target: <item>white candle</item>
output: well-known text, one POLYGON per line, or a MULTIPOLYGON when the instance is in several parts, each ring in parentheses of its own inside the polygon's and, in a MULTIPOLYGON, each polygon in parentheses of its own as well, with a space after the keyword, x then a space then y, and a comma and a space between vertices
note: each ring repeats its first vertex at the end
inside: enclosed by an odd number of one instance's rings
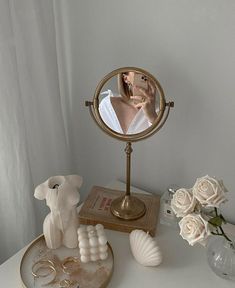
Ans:
POLYGON ((89 252, 92 254, 98 254, 99 252, 99 248, 97 247, 93 247, 89 249, 91 250, 89 252))
POLYGON ((104 260, 107 259, 108 255, 107 237, 106 237, 103 225, 102 224, 98 224, 95 226, 90 225, 88 226, 83 226, 78 229, 77 234, 78 232, 79 247, 80 251, 81 259, 82 262, 86 263, 90 261, 104 260))
POLYGON ((100 235, 102 236, 99 236, 98 240, 100 245, 105 245, 107 243, 107 239, 105 235, 100 235))
POLYGON ((84 263, 86 263, 90 261, 90 257, 88 256, 81 256, 81 261, 84 263))
POLYGON ((91 254, 90 259, 91 257, 91 261, 95 261, 99 260, 99 255, 97 254, 91 254))
POLYGON ((100 253, 99 256, 101 260, 103 260, 107 259, 108 255, 108 253, 106 252, 102 253, 100 253))
POLYGON ((162 254, 155 240, 147 233, 141 230, 133 230, 130 234, 130 245, 132 253, 137 262, 138 262, 144 266, 155 266, 159 265, 162 261, 162 254))
POLYGON ((88 248, 89 247, 89 243, 88 239, 84 239, 86 238, 82 239, 83 240, 79 241, 79 248, 88 248))
POLYGON ((100 246, 99 249, 100 252, 106 252, 108 250, 108 246, 106 245, 102 246, 100 246))

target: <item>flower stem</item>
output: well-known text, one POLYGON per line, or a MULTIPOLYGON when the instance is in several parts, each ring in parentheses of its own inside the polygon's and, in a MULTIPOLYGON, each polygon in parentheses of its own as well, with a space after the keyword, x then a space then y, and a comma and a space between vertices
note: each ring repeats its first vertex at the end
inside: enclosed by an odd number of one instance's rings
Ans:
MULTIPOLYGON (((215 233, 212 234, 216 235, 223 236, 226 240, 230 242, 233 247, 234 247, 234 244, 232 240, 227 236, 222 227, 223 226, 218 226, 217 228, 216 226, 217 234, 215 233), (221 233, 218 233, 218 227, 219 229, 221 233)), ((216 216, 220 216, 218 214, 218 211, 216 207, 214 207, 216 216)))
POLYGON ((220 225, 219 228, 223 236, 230 242, 232 242, 232 241, 225 233, 222 227, 220 225))

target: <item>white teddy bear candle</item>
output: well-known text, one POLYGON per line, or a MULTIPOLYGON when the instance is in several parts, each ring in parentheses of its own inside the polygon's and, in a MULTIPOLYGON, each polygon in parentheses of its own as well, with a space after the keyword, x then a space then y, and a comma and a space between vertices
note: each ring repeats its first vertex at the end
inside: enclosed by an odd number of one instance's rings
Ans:
POLYGON ((78 237, 81 260, 84 264, 90 261, 105 260, 108 256, 108 252, 107 239, 105 233, 104 228, 102 224, 98 224, 95 226, 90 225, 88 226, 83 226, 78 229, 78 237))

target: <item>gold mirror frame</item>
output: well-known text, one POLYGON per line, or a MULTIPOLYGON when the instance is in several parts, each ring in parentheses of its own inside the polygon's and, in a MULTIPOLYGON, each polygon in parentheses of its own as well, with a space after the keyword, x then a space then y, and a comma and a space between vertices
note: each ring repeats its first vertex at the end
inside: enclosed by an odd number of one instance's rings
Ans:
MULTIPOLYGON (((155 77, 148 72, 142 69, 134 67, 124 67, 115 70, 106 75, 100 82, 97 87, 92 102, 86 101, 86 106, 92 106, 92 116, 98 125, 104 132, 110 136, 122 141, 129 142, 134 142, 142 140, 150 136, 156 132, 162 127, 164 123, 159 128, 159 126, 164 114, 166 106, 169 104, 165 100, 164 92, 160 84, 155 77), (106 82, 118 74, 123 73, 128 71, 132 71, 138 73, 143 73, 148 77, 155 83, 160 99, 160 105, 157 119, 153 122, 151 126, 145 130, 139 133, 133 134, 123 134, 116 132, 107 126, 100 115, 99 110, 99 97, 102 89, 106 82)), ((174 102, 170 102, 171 104, 174 102)))
POLYGON ((106 75, 100 82, 97 87, 92 101, 86 101, 85 105, 89 107, 90 113, 92 117, 96 123, 104 132, 110 136, 119 140, 127 142, 125 150, 127 158, 126 165, 126 191, 125 195, 118 198, 112 201, 110 209, 113 215, 119 218, 126 220, 132 220, 137 219, 141 217, 145 214, 146 210, 145 204, 140 200, 136 197, 132 196, 130 192, 130 184, 131 156, 132 150, 131 143, 145 139, 149 137, 161 129, 167 119, 169 114, 170 108, 174 107, 174 102, 170 102, 166 103, 164 93, 162 88, 160 84, 156 78, 151 74, 143 69, 138 68, 134 67, 124 67, 115 70, 106 75), (150 127, 145 130, 135 134, 122 134, 117 132, 113 130, 105 124, 99 112, 99 99, 101 91, 104 85, 113 77, 121 73, 126 73, 124 72, 130 71, 143 74, 150 78, 155 84, 160 98, 159 109, 157 117, 150 127))

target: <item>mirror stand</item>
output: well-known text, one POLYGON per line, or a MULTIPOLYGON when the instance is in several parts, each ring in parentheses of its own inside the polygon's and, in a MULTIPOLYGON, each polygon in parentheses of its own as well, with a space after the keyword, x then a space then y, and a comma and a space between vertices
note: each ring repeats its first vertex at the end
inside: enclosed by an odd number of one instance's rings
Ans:
MULTIPOLYGON (((162 128, 168 117, 170 109, 174 106, 174 102, 166 102, 163 90, 159 82, 153 75, 142 69, 134 67, 124 67, 115 70, 106 75, 100 82, 97 87, 92 101, 86 101, 86 106, 88 106, 91 115, 97 125, 108 135, 121 141, 126 141, 126 146, 125 150, 126 156, 126 191, 116 191, 121 196, 111 199, 111 205, 108 211, 121 220, 134 220, 143 217, 146 225, 150 218, 155 223, 158 205, 154 196, 150 201, 143 197, 131 195, 130 186, 131 188, 131 164, 132 142, 139 141, 151 136, 162 128), (124 134, 121 123, 126 124, 123 126, 128 128, 124 134), (132 110, 138 107, 138 111, 132 110), (129 100, 133 101, 131 106, 129 100), (131 118, 131 122, 127 123, 131 118)), ((124 226, 132 225, 127 221, 124 226)), ((119 221, 122 225, 125 221, 119 221)), ((114 217, 110 217, 112 221, 114 217)))
POLYGON ((112 201, 110 209, 113 215, 119 218, 127 220, 133 220, 137 219, 141 217, 145 214, 146 210, 146 206, 145 206, 144 202, 135 197, 131 195, 130 190, 130 186, 131 180, 130 182, 131 170, 131 154, 133 150, 132 147, 132 143, 127 141, 125 150, 126 154, 126 191, 125 195, 118 198, 112 201))

